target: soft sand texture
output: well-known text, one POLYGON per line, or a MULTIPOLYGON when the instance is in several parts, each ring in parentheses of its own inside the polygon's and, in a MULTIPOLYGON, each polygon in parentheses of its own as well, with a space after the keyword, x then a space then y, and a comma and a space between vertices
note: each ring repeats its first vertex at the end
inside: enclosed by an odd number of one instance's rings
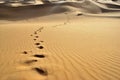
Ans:
MULTIPOLYGON (((120 38, 119 36, 120 32, 120 28, 119 24, 120 20, 119 18, 105 18, 95 17, 77 16, 77 10, 70 7, 68 8, 71 9, 66 11, 68 12, 62 13, 49 15, 41 17, 35 17, 21 20, 15 19, 18 21, 12 21, 10 17, 8 22, 6 19, 0 21, 0 76, 0 80, 120 80, 120 50, 119 52, 120 46, 120 38), (45 56, 44 58, 39 57, 35 57, 36 54, 41 54, 45 56), (36 43, 40 43, 40 46, 43 46, 43 49, 38 49, 39 45, 34 44, 36 43), (76 12, 71 12, 74 10, 76 12)), ((49 9, 43 9, 47 11, 49 9)), ((23 14, 27 16, 29 15, 25 14, 23 14)))

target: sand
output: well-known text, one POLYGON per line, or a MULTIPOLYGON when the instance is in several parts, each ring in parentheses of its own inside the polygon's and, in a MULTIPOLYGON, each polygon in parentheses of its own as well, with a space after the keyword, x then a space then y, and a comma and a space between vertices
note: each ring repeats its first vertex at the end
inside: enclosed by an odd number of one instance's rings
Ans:
POLYGON ((48 13, 44 14, 37 10, 39 12, 39 16, 37 12, 37 18, 34 13, 32 15, 23 14, 27 16, 27 18, 23 16, 22 12, 21 10, 18 14, 21 16, 17 17, 16 16, 17 14, 13 15, 13 17, 8 17, 10 18, 3 17, 0 21, 0 80, 120 80, 120 50, 119 52, 120 46, 120 38, 119 36, 120 32, 120 28, 119 24, 120 22, 119 18, 97 17, 83 15, 77 16, 77 14, 81 12, 77 11, 79 10, 72 7, 66 6, 57 6, 57 8, 49 7, 43 8, 45 9, 41 11, 46 11, 52 8, 53 8, 52 14, 47 15, 48 13), (64 7, 64 11, 56 11, 58 8, 63 10, 64 7))

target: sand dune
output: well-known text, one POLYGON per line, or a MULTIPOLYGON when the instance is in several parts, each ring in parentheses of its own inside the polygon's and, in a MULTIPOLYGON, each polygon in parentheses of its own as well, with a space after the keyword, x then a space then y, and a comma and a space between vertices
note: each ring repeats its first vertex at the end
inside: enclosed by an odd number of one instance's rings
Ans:
POLYGON ((76 9, 70 6, 64 5, 60 6, 62 5, 56 5, 52 4, 46 5, 48 4, 44 5, 34 5, 28 6, 14 7, 9 7, 2 5, 0 8, 0 13, 1 11, 0 16, 1 16, 0 19, 7 20, 5 19, 10 20, 22 20, 34 18, 39 17, 45 16, 53 14, 62 13, 71 11, 75 10, 79 10, 77 9, 76 9), (26 14, 28 15, 25 15, 26 14))
POLYGON ((110 12, 112 11, 105 12, 97 5, 93 5, 89 1, 82 4, 81 3, 71 2, 59 4, 31 5, 27 6, 13 7, 5 6, 1 4, 0 7, 0 64, 0 80, 120 80, 120 50, 119 52, 120 44, 120 39, 119 35, 120 33, 120 29, 119 25, 120 21, 118 17, 120 16, 119 11, 110 12), (88 7, 87 4, 91 4, 88 7))
POLYGON ((34 5, 23 6, 15 7, 5 6, 4 3, 0 5, 0 19, 7 20, 5 19, 10 20, 23 20, 33 18, 45 16, 58 13, 62 13, 72 11, 82 12, 83 15, 92 16, 90 15, 95 16, 97 16, 102 17, 100 16, 109 17, 120 17, 119 13, 120 11, 119 7, 120 7, 119 5, 115 5, 111 4, 107 5, 95 2, 95 1, 90 0, 86 0, 83 2, 68 2, 57 4, 59 3, 55 4, 50 3, 48 4, 44 4, 40 5, 42 4, 34 5), (112 12, 116 13, 111 15, 112 12), (103 15, 106 14, 108 15, 103 15), (113 6, 115 7, 112 7, 113 6), (25 15, 26 14, 28 15, 25 15))
MULTIPOLYGON (((44 18, 48 17, 47 21, 43 22, 37 20, 37 24, 36 22, 15 22, 17 23, 12 22, 9 24, 1 24, 0 29, 0 34, 1 38, 0 45, 0 63, 1 61, 0 68, 0 80, 54 80, 74 80, 72 79, 79 80, 110 80, 108 79, 114 80, 118 80, 120 79, 119 56, 119 49, 120 45, 119 40, 120 40, 119 35, 119 19, 111 18, 113 19, 103 18, 87 17, 83 16, 79 17, 74 15, 75 14, 70 14, 66 13, 69 18, 69 22, 67 19, 68 19, 66 16, 66 20, 62 19, 60 15, 65 16, 65 14, 56 14, 49 16, 44 17, 44 18), (96 21, 101 21, 101 25, 97 25, 100 23, 96 21), (52 16, 52 20, 51 22, 50 18, 52 16), (56 18, 61 20, 57 21, 56 18)), ((36 21, 36 19, 33 20, 36 21)))

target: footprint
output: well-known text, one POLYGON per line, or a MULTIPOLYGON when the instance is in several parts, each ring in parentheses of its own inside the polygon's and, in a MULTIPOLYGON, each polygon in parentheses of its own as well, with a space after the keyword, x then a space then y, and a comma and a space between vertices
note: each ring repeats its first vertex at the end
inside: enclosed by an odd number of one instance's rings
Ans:
POLYGON ((32 34, 29 36, 34 36, 32 34))
POLYGON ((34 59, 36 60, 28 60, 23 63, 27 64, 31 64, 38 61, 39 60, 34 59))
POLYGON ((37 47, 40 49, 41 49, 45 48, 42 46, 37 47))
POLYGON ((35 36, 37 38, 40 36, 35 36))
POLYGON ((23 54, 28 54, 28 52, 27 51, 23 51, 23 54))
POLYGON ((40 43, 35 43, 35 45, 40 45, 40 43))
POLYGON ((46 56, 42 54, 35 54, 34 57, 43 58, 46 56))
POLYGON ((24 54, 32 53, 32 51, 30 50, 26 51, 21 52, 24 54))
POLYGON ((43 42, 45 41, 41 41, 39 42, 43 42))
POLYGON ((37 34, 36 30, 34 33, 35 34, 37 34))
POLYGON ((79 16, 84 15, 82 13, 78 13, 77 16, 79 16))
POLYGON ((44 27, 42 27, 37 30, 40 32, 41 32, 44 27))
POLYGON ((48 74, 48 72, 47 71, 36 67, 37 68, 33 68, 33 70, 34 70, 40 74, 44 76, 47 76, 48 74))
POLYGON ((32 39, 35 41, 36 41, 36 39, 32 39))

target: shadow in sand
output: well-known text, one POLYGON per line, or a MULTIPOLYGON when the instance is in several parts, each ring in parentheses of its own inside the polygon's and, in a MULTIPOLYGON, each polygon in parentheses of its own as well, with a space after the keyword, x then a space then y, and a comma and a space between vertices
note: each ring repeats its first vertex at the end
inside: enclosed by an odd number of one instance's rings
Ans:
POLYGON ((23 6, 15 7, 5 6, 4 4, 0 4, 0 20, 5 20, 14 21, 21 20, 25 20, 33 18, 45 16, 53 14, 61 13, 71 10, 67 7, 64 6, 68 6, 76 8, 80 10, 83 14, 84 15, 91 16, 95 16, 102 17, 100 16, 107 17, 119 18, 120 16, 119 14, 120 10, 120 6, 118 5, 109 5, 101 4, 91 0, 85 0, 85 1, 81 3, 79 2, 69 2, 57 4, 50 3, 48 4, 43 4, 35 5, 23 6), (113 14, 111 13, 116 12, 113 14), (105 16, 104 14, 105 12, 105 16))
POLYGON ((28 60, 23 63, 27 64, 31 64, 38 61, 39 60, 28 60))
POLYGON ((67 10, 64 8, 62 8, 59 10, 56 9, 55 11, 51 12, 52 9, 54 9, 54 7, 59 6, 60 9, 60 5, 52 4, 44 4, 40 5, 39 3, 39 5, 35 5, 23 6, 15 7, 5 6, 4 4, 0 4, 0 20, 5 20, 12 21, 23 20, 27 19, 25 20, 37 17, 45 16, 53 14, 65 12, 67 10))
POLYGON ((42 54, 35 54, 34 57, 43 58, 46 56, 42 54))
POLYGON ((35 68, 32 69, 34 70, 40 74, 40 75, 47 76, 48 74, 49 73, 45 70, 40 68, 35 67, 35 68))

